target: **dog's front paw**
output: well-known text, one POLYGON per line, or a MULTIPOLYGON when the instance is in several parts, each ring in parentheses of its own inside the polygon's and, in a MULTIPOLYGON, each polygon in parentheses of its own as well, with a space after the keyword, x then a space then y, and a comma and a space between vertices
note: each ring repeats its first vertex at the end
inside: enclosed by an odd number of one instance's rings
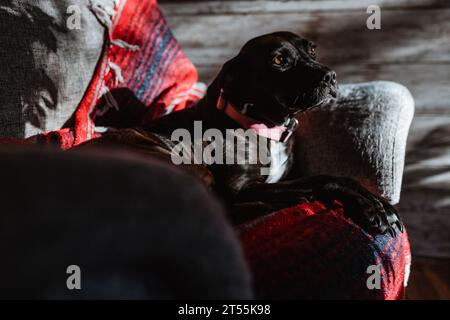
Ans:
POLYGON ((384 199, 374 195, 354 180, 346 178, 336 178, 324 184, 319 192, 323 194, 329 200, 332 198, 341 202, 344 207, 344 213, 356 223, 364 229, 372 233, 379 233, 383 234, 388 233, 395 238, 398 231, 403 232, 404 228, 396 209, 384 199))

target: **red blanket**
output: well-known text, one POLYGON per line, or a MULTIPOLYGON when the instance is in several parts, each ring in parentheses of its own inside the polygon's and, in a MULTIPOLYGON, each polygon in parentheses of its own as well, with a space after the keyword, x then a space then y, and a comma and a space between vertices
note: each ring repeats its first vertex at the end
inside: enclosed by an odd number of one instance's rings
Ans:
POLYGON ((343 209, 330 210, 317 202, 304 204, 277 212, 253 222, 239 227, 240 238, 248 261, 253 272, 255 290, 258 298, 275 299, 291 299, 295 298, 316 299, 402 299, 404 295, 404 283, 409 275, 409 268, 411 261, 409 241, 406 232, 394 238, 387 235, 372 236, 343 216, 343 209), (371 276, 375 274, 369 267, 380 270, 380 288, 369 289, 367 282, 373 284, 371 276))

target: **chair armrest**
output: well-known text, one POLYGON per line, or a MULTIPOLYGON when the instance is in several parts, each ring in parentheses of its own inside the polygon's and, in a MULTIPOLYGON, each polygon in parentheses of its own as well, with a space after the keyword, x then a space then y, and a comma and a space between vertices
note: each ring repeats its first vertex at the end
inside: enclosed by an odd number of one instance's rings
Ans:
POLYGON ((301 175, 305 176, 323 174, 352 177, 360 182, 373 193, 385 196, 393 205, 399 202, 404 165, 406 143, 409 129, 414 113, 414 100, 407 88, 397 83, 385 81, 378 81, 367 83, 340 85, 338 98, 331 103, 303 114, 300 118, 300 125, 298 131, 298 141, 296 149, 296 162, 301 175))

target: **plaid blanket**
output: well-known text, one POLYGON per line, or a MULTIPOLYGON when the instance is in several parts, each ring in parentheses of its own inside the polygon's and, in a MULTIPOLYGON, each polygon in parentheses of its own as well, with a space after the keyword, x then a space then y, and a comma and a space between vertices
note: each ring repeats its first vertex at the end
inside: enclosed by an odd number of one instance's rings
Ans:
POLYGON ((392 300, 403 299, 411 262, 410 249, 407 233, 400 234, 395 238, 385 235, 372 236, 364 231, 350 220, 344 217, 342 207, 331 211, 319 202, 300 204, 292 208, 285 209, 245 225, 239 226, 238 230, 247 260, 253 273, 256 298, 271 299, 291 299, 295 298, 312 299, 381 299, 392 300), (375 268, 379 271, 379 287, 374 287, 367 284, 373 284, 371 276, 375 275, 375 268))
POLYGON ((103 55, 91 83, 75 113, 75 121, 72 127, 30 138, 31 142, 58 144, 62 149, 67 149, 100 135, 106 126, 118 128, 137 125, 141 122, 151 120, 168 113, 180 110, 194 103, 204 95, 204 86, 197 83, 198 77, 196 69, 180 49, 168 26, 156 1, 116 0, 112 8, 105 7, 104 2, 91 0, 91 9, 105 28, 108 36, 103 55))
MULTIPOLYGON (((402 298, 410 261, 410 252, 407 234, 401 234, 394 239, 387 235, 372 237, 342 215, 342 210, 329 210, 319 203, 311 203, 280 211, 246 225, 238 227, 241 242, 254 277, 255 292, 259 298, 346 298, 397 299, 402 298), (380 270, 381 284, 379 289, 370 290, 367 285, 368 266, 376 266, 380 270)), ((155 0, 115 0, 113 8, 107 8, 92 0, 92 10, 104 26, 108 36, 104 52, 90 85, 76 111, 73 126, 31 138, 20 143, 51 143, 67 149, 100 135, 103 127, 125 127, 138 124, 190 106, 203 96, 204 88, 197 85, 197 73, 195 68, 181 51, 168 26, 155 0)), ((16 143, 9 140, 4 143, 16 143)))

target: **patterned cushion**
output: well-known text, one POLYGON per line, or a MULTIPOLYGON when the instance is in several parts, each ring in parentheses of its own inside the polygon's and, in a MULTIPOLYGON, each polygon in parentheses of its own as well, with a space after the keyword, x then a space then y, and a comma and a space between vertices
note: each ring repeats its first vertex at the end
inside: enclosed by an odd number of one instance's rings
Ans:
POLYGON ((23 1, 7 0, 5 5, 0 6, 1 26, 4 31, 0 40, 9 45, 0 48, 0 64, 10 66, 0 76, 1 92, 3 109, 0 113, 0 137, 19 138, 31 137, 32 142, 51 142, 66 149, 92 138, 101 130, 95 127, 125 127, 137 124, 144 119, 152 119, 168 112, 179 110, 197 100, 204 92, 197 90, 197 71, 181 51, 168 26, 155 0, 142 1, 132 0, 86 0, 68 1, 29 0, 23 1), (67 26, 67 7, 76 5, 80 9, 81 29, 70 30, 67 26))
MULTIPOLYGON (((0 64, 2 68, 0 75, 0 137, 25 138, 41 133, 59 129, 68 125, 92 78, 104 44, 104 29, 86 4, 87 0, 60 0, 56 1, 40 0, 2 0, 0 4, 0 64), (67 9, 71 5, 79 8, 79 12, 81 30, 68 28, 66 21, 70 15, 66 15, 67 9)), ((114 0, 101 0, 105 2, 114 0)))

